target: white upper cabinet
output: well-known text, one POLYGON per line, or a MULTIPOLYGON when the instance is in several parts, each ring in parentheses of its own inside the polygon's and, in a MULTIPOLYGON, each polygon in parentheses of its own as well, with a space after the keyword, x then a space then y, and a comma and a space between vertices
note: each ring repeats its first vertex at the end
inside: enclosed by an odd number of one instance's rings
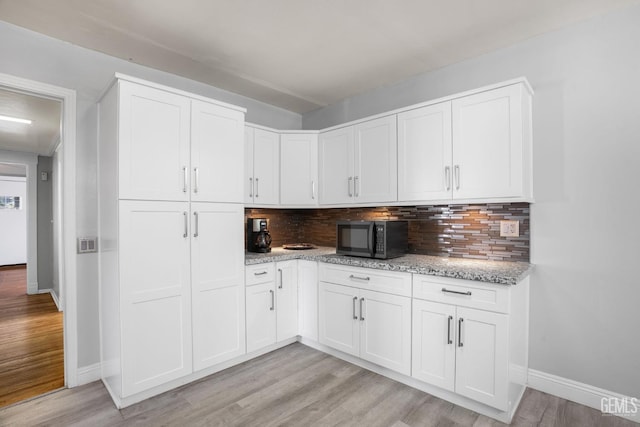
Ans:
POLYGON ((281 134, 280 139, 280 204, 285 205, 295 205, 316 206, 318 202, 318 134, 281 134))
POLYGON ((244 117, 243 113, 216 105, 197 100, 192 100, 191 113, 191 201, 228 202, 243 203, 244 183, 241 165, 243 160, 243 143, 244 117))
POLYGON ((524 131, 529 128, 526 122, 531 118, 523 116, 523 110, 528 111, 527 105, 523 106, 524 102, 525 88, 523 84, 516 84, 452 100, 453 136, 453 199, 470 199, 526 196, 528 191, 524 186, 524 173, 526 166, 525 152, 528 148, 529 141, 524 140, 529 137, 524 131))
POLYGON ((381 202, 393 202, 397 200, 397 143, 396 116, 392 115, 354 125, 355 146, 354 155, 355 164, 354 169, 354 198, 356 203, 381 202))
POLYGON ((354 149, 354 132, 353 127, 346 127, 326 132, 321 133, 319 139, 319 164, 320 192, 320 204, 338 204, 355 203, 353 191, 354 149))
POLYGON ((452 149, 451 108, 451 102, 445 102, 408 111, 398 114, 398 200, 403 201, 417 201, 447 199, 451 198, 452 149))
POLYGON ((249 205, 277 205, 279 202, 279 133, 251 127, 247 127, 245 131, 245 203, 249 205))
POLYGON ((189 98, 161 90, 120 80, 119 85, 119 147, 118 151, 119 195, 121 199, 189 201, 190 102, 189 98))
POLYGON ((320 137, 320 158, 321 204, 392 202, 397 201, 397 145, 396 116, 392 115, 323 133, 320 137))
POLYGON ((518 83, 403 112, 398 114, 398 200, 402 202, 417 201, 425 202, 506 199, 531 200, 531 98, 529 90, 525 83, 518 83))
POLYGON ((120 81, 119 104, 119 147, 118 151, 119 195, 120 199, 183 201, 242 202, 243 186, 241 165, 244 151, 242 137, 245 116, 241 111, 232 109, 158 89, 125 81, 120 81))

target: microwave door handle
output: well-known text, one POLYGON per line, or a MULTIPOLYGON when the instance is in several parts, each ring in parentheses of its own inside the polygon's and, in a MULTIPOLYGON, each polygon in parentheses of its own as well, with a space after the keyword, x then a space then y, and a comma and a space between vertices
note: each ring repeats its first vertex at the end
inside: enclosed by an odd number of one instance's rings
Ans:
POLYGON ((374 236, 375 230, 375 222, 371 222, 369 226, 369 249, 368 247, 369 252, 372 257, 375 256, 375 240, 374 242, 375 234, 374 236))

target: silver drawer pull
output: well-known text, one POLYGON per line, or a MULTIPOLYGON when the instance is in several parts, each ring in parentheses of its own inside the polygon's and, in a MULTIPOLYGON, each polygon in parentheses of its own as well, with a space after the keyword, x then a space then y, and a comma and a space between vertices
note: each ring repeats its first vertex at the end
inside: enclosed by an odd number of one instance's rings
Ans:
POLYGON ((255 277, 256 276, 265 275, 267 274, 267 271, 262 271, 260 272, 254 272, 255 277))
POLYGON ((451 293, 455 294, 471 296, 472 294, 472 292, 470 291, 464 292, 449 290, 445 288, 442 288, 442 292, 451 293))
POLYGON ((353 275, 349 275, 350 279, 354 279, 368 281, 370 280, 370 277, 362 277, 353 275))

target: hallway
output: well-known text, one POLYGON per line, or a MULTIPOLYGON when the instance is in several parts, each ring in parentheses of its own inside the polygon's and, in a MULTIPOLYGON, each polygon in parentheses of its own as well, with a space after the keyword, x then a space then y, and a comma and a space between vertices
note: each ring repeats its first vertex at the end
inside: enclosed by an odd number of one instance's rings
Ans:
POLYGON ((63 320, 63 313, 58 311, 50 294, 26 295, 26 267, 18 267, 0 267, 0 408, 7 405, 64 387, 63 320))

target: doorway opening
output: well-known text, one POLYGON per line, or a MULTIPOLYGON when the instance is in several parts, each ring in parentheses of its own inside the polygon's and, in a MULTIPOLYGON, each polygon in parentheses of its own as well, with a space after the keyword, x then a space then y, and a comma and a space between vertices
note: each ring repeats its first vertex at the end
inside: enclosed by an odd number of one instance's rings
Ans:
MULTIPOLYGON (((0 204, 15 206, 16 200, 26 215, 26 262, 3 261, 0 247, 0 407, 65 386, 72 387, 77 385, 77 351, 75 227, 75 91, 0 73, 0 115, 11 120, 0 120, 0 177, 3 162, 8 169, 24 166, 26 194, 17 198, 10 194, 0 194, 0 204), (47 111, 57 106, 57 113, 47 128, 47 111), (17 123, 29 128, 12 127, 17 123), (8 121, 10 126, 1 126, 8 121)), ((9 251, 19 252, 15 246, 9 251)))

